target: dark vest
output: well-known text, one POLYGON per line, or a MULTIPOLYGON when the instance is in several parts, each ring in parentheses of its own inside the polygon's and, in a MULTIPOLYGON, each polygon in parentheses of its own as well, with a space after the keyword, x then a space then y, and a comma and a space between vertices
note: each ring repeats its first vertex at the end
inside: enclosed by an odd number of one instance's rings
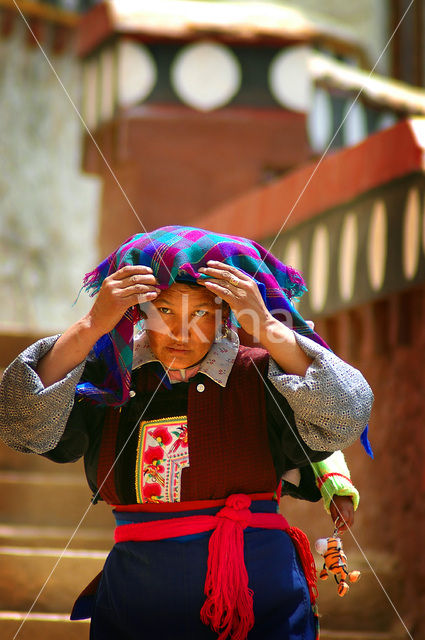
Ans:
MULTIPOLYGON (((205 375, 199 374, 188 381, 188 404, 187 408, 189 455, 190 466, 182 471, 181 501, 224 498, 233 493, 274 492, 278 483, 270 450, 266 418, 265 388, 262 379, 267 376, 268 354, 265 350, 241 346, 228 379, 226 387, 222 387, 205 375), (198 389, 200 381, 205 388, 201 393, 198 389)), ((98 486, 103 485, 99 495, 108 503, 118 504, 113 471, 106 477, 115 459, 117 431, 121 413, 112 408, 107 410, 99 456, 98 475, 98 486)), ((137 392, 150 394, 158 385, 158 379, 149 367, 141 367, 137 374, 137 392)))

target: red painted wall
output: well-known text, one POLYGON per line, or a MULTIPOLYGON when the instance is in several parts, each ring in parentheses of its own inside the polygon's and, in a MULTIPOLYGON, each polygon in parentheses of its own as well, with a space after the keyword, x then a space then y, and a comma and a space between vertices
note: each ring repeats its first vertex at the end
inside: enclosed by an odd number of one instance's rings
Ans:
MULTIPOLYGON (((352 586, 344 600, 337 598, 334 580, 319 584, 320 594, 319 601, 325 611, 323 628, 354 629, 382 631, 392 629, 402 638, 408 637, 395 611, 395 607, 414 638, 425 638, 425 558, 422 552, 425 535, 425 432, 424 428, 425 406, 425 285, 318 321, 316 328, 338 355, 361 370, 373 389, 375 400, 370 423, 370 439, 376 459, 370 460, 358 442, 344 452, 355 484, 362 496, 352 532, 354 537, 347 533, 342 537, 348 558, 349 569, 362 568, 362 581, 352 586)), ((311 541, 332 534, 331 521, 319 504, 311 505, 286 498, 282 501, 283 510, 293 524, 297 524, 307 531, 311 541)))
POLYGON ((107 125, 96 134, 96 140, 138 216, 139 221, 92 141, 86 137, 84 169, 102 176, 104 184, 100 226, 100 255, 105 255, 131 234, 169 224, 198 224, 202 214, 264 183, 270 171, 285 171, 308 159, 310 152, 307 141, 304 116, 282 110, 223 110, 210 114, 197 113, 186 108, 145 108, 127 115, 125 119, 107 125))

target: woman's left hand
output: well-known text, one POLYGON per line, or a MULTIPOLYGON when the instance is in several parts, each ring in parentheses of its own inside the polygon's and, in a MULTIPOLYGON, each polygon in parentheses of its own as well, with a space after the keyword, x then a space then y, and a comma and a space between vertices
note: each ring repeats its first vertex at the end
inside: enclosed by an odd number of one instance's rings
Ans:
POLYGON ((334 495, 330 504, 330 509, 331 517, 339 533, 340 534, 352 526, 354 522, 354 507, 352 499, 350 496, 342 496, 334 495))
POLYGON ((198 279, 198 283, 203 285, 229 304, 242 328, 249 334, 258 339, 263 331, 267 322, 273 319, 264 302, 255 280, 233 266, 217 261, 209 260, 206 267, 202 267, 197 270, 203 274, 209 276, 210 280, 198 279))

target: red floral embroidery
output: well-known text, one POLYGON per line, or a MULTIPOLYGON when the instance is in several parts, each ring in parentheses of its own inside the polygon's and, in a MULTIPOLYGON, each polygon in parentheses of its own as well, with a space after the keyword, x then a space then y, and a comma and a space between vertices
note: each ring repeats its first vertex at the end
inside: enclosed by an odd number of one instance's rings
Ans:
POLYGON ((163 484, 164 480, 162 475, 165 470, 165 468, 162 463, 164 458, 163 448, 159 446, 157 447, 149 447, 146 451, 144 461, 144 469, 143 473, 153 479, 163 484))
POLYGON ((155 483, 151 483, 143 486, 143 496, 147 502, 159 502, 162 497, 162 490, 159 484, 155 483))
POLYGON ((177 416, 160 420, 142 421, 139 432, 139 439, 136 462, 135 478, 137 502, 176 502, 180 500, 182 470, 189 465, 189 459, 187 425, 187 416, 177 416))
POLYGON ((159 466, 163 461, 164 454, 162 449, 159 445, 158 447, 150 447, 146 450, 145 455, 144 461, 149 465, 159 466))
POLYGON ((172 437, 166 427, 159 427, 152 432, 152 437, 156 439, 161 447, 166 446, 172 442, 172 437))

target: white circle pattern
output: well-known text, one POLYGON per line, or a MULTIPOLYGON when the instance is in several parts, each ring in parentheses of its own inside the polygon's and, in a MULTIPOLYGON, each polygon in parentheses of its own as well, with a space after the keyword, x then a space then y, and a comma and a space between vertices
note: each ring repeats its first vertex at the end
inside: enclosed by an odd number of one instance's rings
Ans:
POLYGON ((354 290, 358 244, 358 221, 355 213, 349 213, 345 218, 342 228, 339 250, 339 259, 338 270, 339 290, 342 300, 348 301, 352 298, 354 290))
POLYGON ((209 42, 201 42, 188 45, 179 52, 173 62, 171 69, 171 82, 174 90, 180 99, 189 106, 201 111, 210 111, 224 106, 231 101, 240 88, 242 77, 240 65, 232 50, 221 44, 209 42))
POLYGON ((367 246, 368 268, 368 273, 369 279, 372 289, 376 291, 380 289, 384 282, 387 258, 387 243, 388 245, 387 230, 388 224, 385 204, 382 200, 378 200, 373 207, 369 227, 367 246))
POLYGON ((329 93, 318 86, 314 91, 312 108, 308 114, 307 123, 307 130, 310 144, 314 152, 319 153, 323 152, 329 143, 333 130, 333 109, 331 99, 329 93))
POLYGON ((328 290, 329 270, 329 250, 330 246, 329 239, 329 232, 324 224, 319 224, 316 228, 313 235, 311 254, 310 273, 309 283, 310 285, 310 302, 312 310, 316 312, 322 311, 325 305, 328 290))
POLYGON ((269 85, 271 93, 280 104, 285 107, 296 111, 305 112, 309 112, 312 104, 312 93, 313 91, 311 74, 308 65, 311 54, 310 48, 302 46, 298 46, 285 49, 278 53, 272 61, 269 70, 269 85))
POLYGON ((144 45, 127 40, 122 40, 118 45, 118 101, 121 106, 126 107, 134 105, 146 99, 152 91, 155 85, 157 78, 157 71, 156 64, 153 57, 148 49, 144 45))
POLYGON ((419 265, 420 243, 420 202, 418 189, 414 188, 409 191, 404 215, 403 226, 402 264, 405 277, 410 280, 415 276, 419 265))

